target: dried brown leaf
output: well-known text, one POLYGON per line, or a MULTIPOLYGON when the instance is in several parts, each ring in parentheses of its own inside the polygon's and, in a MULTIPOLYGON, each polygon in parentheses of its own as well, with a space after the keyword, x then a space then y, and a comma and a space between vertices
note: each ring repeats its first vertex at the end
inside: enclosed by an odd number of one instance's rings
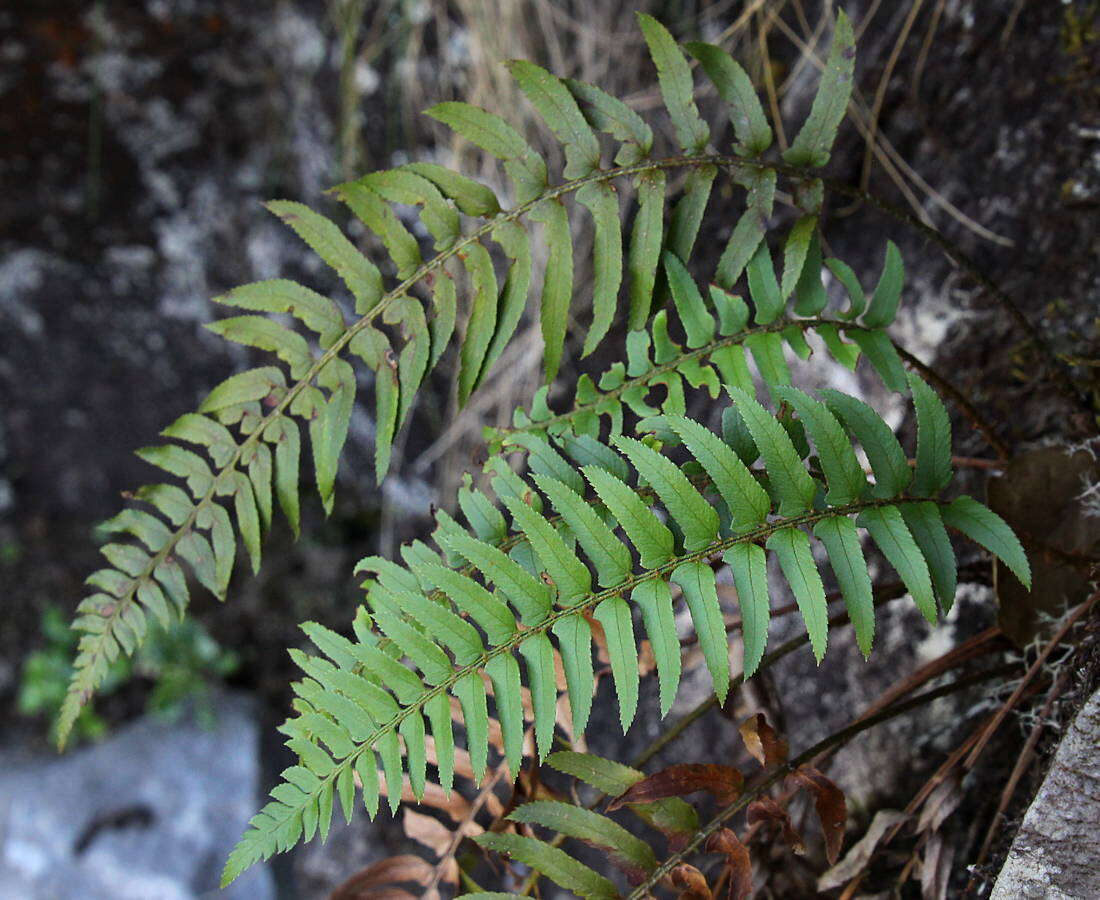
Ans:
POLYGON ((395 886, 404 883, 414 883, 421 886, 427 885, 434 874, 434 867, 421 857, 413 855, 399 855, 378 861, 357 873, 335 889, 330 896, 330 900, 396 900, 400 898, 421 896, 400 889, 395 886))
POLYGON ((895 826, 909 818, 904 812, 893 810, 880 810, 875 815, 867 831, 859 841, 854 844, 840 861, 820 876, 817 887, 820 892, 831 890, 845 884, 865 869, 883 837, 895 826))
POLYGON ((599 664, 603 667, 610 667, 610 659, 606 635, 602 624, 586 609, 584 616, 589 625, 592 637, 592 641, 596 651, 596 658, 599 664))
POLYGON ((740 734, 749 753, 765 768, 785 763, 788 757, 788 745, 786 741, 781 740, 767 721, 765 715, 761 712, 744 721, 739 727, 740 734))
POLYGON ((937 785, 933 790, 924 804, 917 825, 917 832, 930 831, 937 832, 942 823, 955 811, 962 799, 962 794, 960 782, 962 773, 956 770, 937 785))
POLYGON ((724 828, 712 835, 707 844, 708 851, 726 855, 729 877, 727 895, 728 900, 745 900, 753 896, 753 874, 750 854, 748 849, 732 830, 724 828))
POLYGON ((842 846, 847 818, 845 798, 843 792, 833 782, 817 769, 809 766, 802 766, 789 777, 798 784, 810 790, 814 797, 817 814, 824 834, 827 861, 832 865, 836 863, 842 846))
POLYGON ((687 864, 682 864, 675 867, 670 874, 670 878, 674 887, 681 891, 678 895, 679 900, 712 900, 712 894, 702 873, 696 868, 687 864))
POLYGON ((559 693, 563 693, 567 691, 568 685, 565 672, 564 663, 560 652, 556 647, 553 651, 553 658, 555 677, 555 684, 559 693))
POLYGON ((573 732, 573 721, 572 710, 567 693, 559 693, 556 702, 556 707, 555 720, 558 728, 562 730, 569 742, 575 746, 578 740, 578 736, 573 732))
POLYGON ((453 837, 453 832, 439 820, 431 816, 423 814, 409 808, 404 808, 403 827, 407 836, 432 850, 436 857, 441 857, 449 850, 453 837))
POLYGON ((608 807, 609 813, 627 803, 643 803, 673 797, 680 797, 699 791, 705 791, 713 795, 721 805, 727 805, 735 801, 742 791, 744 780, 740 771, 732 767, 718 764, 678 764, 659 771, 632 785, 625 793, 614 799, 608 807))
POLYGON ((921 870, 921 900, 947 900, 951 868, 954 857, 954 847, 946 841, 942 833, 936 832, 931 835, 925 847, 921 870))
MULTIPOLYGON (((499 721, 491 715, 488 719, 489 728, 488 733, 489 744, 500 753, 504 753, 502 731, 499 721)), ((464 718, 460 702, 457 698, 450 696, 450 704, 451 718, 457 724, 464 724, 464 718)), ((482 678, 486 685, 487 695, 492 696, 492 687, 491 682, 485 672, 480 672, 482 678)))
POLYGON ((747 825, 753 826, 759 823, 765 826, 770 825, 776 826, 784 840, 796 854, 801 855, 805 853, 805 845, 799 832, 794 828, 789 815, 773 798, 765 796, 752 802, 747 808, 747 825))
MULTIPOLYGON (((402 802, 414 805, 424 805, 443 812, 456 823, 465 819, 470 811, 470 803, 457 791, 452 791, 448 798, 440 785, 433 782, 426 783, 422 800, 418 801, 413 791, 409 778, 405 776, 403 780, 401 798, 402 802)), ((383 774, 379 769, 379 779, 382 784, 383 774)), ((384 786, 381 791, 382 795, 387 796, 384 786)))
MULTIPOLYGON (((442 860, 439 864, 440 873, 439 876, 439 882, 454 886, 458 885, 460 874, 460 868, 453 854, 442 860)), ((432 892, 438 899, 438 891, 433 889, 432 892)))
POLYGON ((656 657, 651 643, 648 639, 644 639, 638 642, 638 656, 639 676, 643 678, 656 671, 656 657))
MULTIPOLYGON (((456 775, 471 781, 475 780, 472 765, 468 751, 459 747, 454 747, 453 758, 454 771, 456 775)), ((438 755, 433 735, 425 735, 426 758, 428 763, 438 766, 438 755)))

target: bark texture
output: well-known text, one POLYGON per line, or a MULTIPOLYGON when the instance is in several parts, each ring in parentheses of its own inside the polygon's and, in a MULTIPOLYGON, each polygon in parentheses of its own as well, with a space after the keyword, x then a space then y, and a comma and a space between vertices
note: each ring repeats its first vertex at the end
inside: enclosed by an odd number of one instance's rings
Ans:
POLYGON ((1073 721, 1058 749, 1046 779, 1028 810, 992 893, 993 900, 1014 900, 1018 898, 1100 898, 1100 730, 1100 690, 1089 699, 1073 721))

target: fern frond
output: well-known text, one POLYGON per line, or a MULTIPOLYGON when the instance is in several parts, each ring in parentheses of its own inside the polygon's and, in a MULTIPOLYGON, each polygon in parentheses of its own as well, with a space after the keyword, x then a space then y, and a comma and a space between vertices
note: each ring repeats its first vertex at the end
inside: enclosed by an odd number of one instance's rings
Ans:
POLYGON ((595 381, 583 375, 578 382, 571 409, 555 414, 547 405, 547 389, 540 389, 530 410, 516 409, 511 428, 487 428, 485 435, 491 450, 545 448, 544 442, 532 442, 530 435, 549 435, 559 450, 580 465, 588 460, 607 420, 611 437, 623 433, 625 411, 652 424, 656 416, 685 414, 687 389, 704 389, 715 399, 722 383, 753 391, 749 355, 772 390, 791 383, 783 345, 804 360, 812 352, 805 335, 816 334, 833 360, 854 370, 864 345, 873 348, 867 358, 890 390, 906 391, 909 383, 899 355, 883 330, 896 315, 901 288, 900 257, 894 244, 888 242, 886 264, 876 294, 887 298, 876 307, 875 326, 866 323, 872 311, 853 302, 846 311, 823 317, 826 298, 821 280, 822 262, 816 231, 816 218, 810 217, 797 222, 786 242, 782 287, 766 252, 756 254, 748 276, 751 304, 713 284, 709 290, 710 304, 678 258, 666 252, 664 265, 673 300, 673 308, 656 313, 647 329, 629 334, 629 364, 616 363, 595 381), (686 334, 686 348, 668 336, 673 322, 686 334), (651 394, 660 386, 665 394, 658 406, 652 405, 651 394))
MULTIPOLYGON (((387 254, 380 266, 359 251, 334 222, 299 203, 278 200, 267 205, 336 273, 354 298, 356 319, 349 324, 335 301, 284 278, 242 286, 218 300, 249 312, 209 326, 229 340, 274 353, 285 367, 265 366, 234 375, 214 388, 195 414, 166 431, 167 438, 197 445, 207 458, 175 443, 142 451, 144 460, 187 482, 188 504, 158 484, 136 493, 173 524, 166 534, 145 528, 145 549, 109 550, 111 568, 96 576, 102 590, 81 604, 75 624, 82 633, 73 679, 57 724, 60 742, 120 651, 129 652, 143 640, 145 611, 163 614, 165 590, 180 611, 187 603, 186 580, 176 560, 185 559, 199 582, 224 598, 235 557, 235 526, 254 566, 259 566, 263 533, 270 525, 273 495, 298 531, 301 423, 307 423, 318 490, 325 510, 331 511, 336 473, 355 398, 355 373, 347 357, 363 361, 374 373, 377 475, 380 480, 389 465, 390 447, 420 385, 439 361, 455 330, 457 314, 456 261, 461 264, 471 297, 459 359, 458 394, 463 402, 486 375, 519 324, 530 284, 531 250, 522 219, 543 223, 549 259, 540 302, 547 378, 552 379, 560 364, 573 288, 573 245, 563 200, 573 193, 595 221, 593 319, 584 350, 592 351, 613 322, 623 266, 620 212, 612 181, 635 178, 641 202, 627 250, 631 324, 641 327, 649 314, 659 247, 688 259, 719 166, 729 167, 738 180, 774 176, 762 164, 705 152, 710 133, 694 106, 691 74, 684 55, 661 24, 643 15, 640 22, 657 67, 663 96, 685 156, 653 158, 651 129, 620 102, 591 86, 565 82, 528 62, 511 64, 520 87, 565 147, 565 182, 551 187, 546 163, 509 124, 489 112, 461 103, 442 103, 427 112, 502 161, 518 204, 506 212, 490 188, 437 165, 417 163, 365 176, 331 191, 380 241, 387 254), (671 210, 667 241, 662 234, 666 169, 688 169, 684 195, 671 210), (435 255, 423 257, 419 241, 394 206, 411 206, 434 243, 435 255), (602 168, 595 128, 620 142, 614 167, 602 168), (490 241, 511 261, 503 287, 497 285, 490 241), (411 295, 419 284, 430 291, 429 303, 411 295), (295 328, 270 317, 291 315, 295 328), (462 215, 474 220, 472 230, 464 233, 462 215)), ((711 51, 708 61, 715 77, 738 76, 711 51)), ((748 99, 741 82, 727 95, 743 106, 748 99)))
MULTIPOLYGON (((441 512, 435 537, 443 556, 423 546, 405 555, 407 568, 372 558, 361 565, 372 574, 361 621, 374 620, 372 633, 359 628, 355 642, 313 625, 310 636, 324 657, 294 656, 308 677, 296 687, 298 715, 282 728, 318 784, 289 803, 282 793, 257 817, 226 867, 228 880, 310 824, 311 810, 347 771, 374 770, 377 752, 388 780, 404 772, 398 735, 403 736, 409 766, 423 767, 414 749, 425 733, 424 715, 450 737, 449 696, 461 706, 475 773, 487 764, 488 684, 504 734, 520 735, 524 718, 517 701, 524 680, 530 689, 538 754, 546 755, 555 729, 555 654, 560 654, 576 734, 584 730, 594 684, 590 614, 604 626, 623 729, 628 728, 636 711, 638 666, 632 607, 636 604, 657 659, 664 713, 675 695, 680 663, 671 585, 677 585, 695 625, 716 695, 724 697, 730 680, 727 639, 716 590, 715 563, 729 561, 744 607, 746 676, 755 672, 765 648, 768 613, 764 557, 773 552, 794 593, 819 661, 825 652, 827 632, 823 578, 811 550, 811 533, 821 540, 852 613, 861 647, 869 648, 874 621, 857 527, 864 527, 900 575, 926 618, 937 618, 929 564, 901 512, 911 505, 942 522, 950 510, 1008 563, 1019 562, 994 514, 962 505, 944 507, 935 492, 918 487, 933 484, 941 463, 938 454, 918 456, 913 480, 895 481, 889 496, 868 480, 856 462, 851 438, 865 436, 883 446, 865 448, 871 461, 905 456, 893 435, 866 428, 864 405, 830 391, 822 402, 790 387, 776 386, 777 395, 796 410, 800 419, 784 423, 739 386, 726 386, 738 416, 764 466, 755 470, 756 454, 739 455, 731 444, 683 416, 665 415, 669 432, 681 440, 690 462, 679 464, 653 444, 622 436, 613 439, 616 464, 573 467, 552 451, 531 454, 532 483, 511 472, 497 456, 490 461, 493 489, 512 519, 507 537, 472 488, 465 488, 473 533, 441 512), (387 670, 408 668, 409 688, 399 695, 387 670), (815 452, 805 438, 792 439, 801 424, 815 452)), ((918 418, 919 430, 939 434, 938 412, 918 418)), ((365 784, 368 809, 376 805, 375 783, 365 784)))
MULTIPOLYGON (((536 837, 489 833, 476 836, 473 840, 480 846, 520 861, 540 875, 583 897, 616 898, 621 896, 612 882, 575 858, 559 846, 563 839, 572 839, 595 847, 607 854, 612 863, 634 884, 641 882, 656 869, 658 861, 652 847, 611 817, 573 803, 554 800, 535 800, 521 805, 508 815, 507 821, 548 829, 558 836, 551 842, 536 837)), ((608 796, 619 797, 646 777, 643 772, 593 754, 559 750, 545 760, 551 767, 608 796)), ((646 802, 629 802, 624 806, 636 819, 669 835, 682 838, 692 835, 699 827, 698 815, 694 807, 677 796, 646 802)), ((482 893, 462 894, 468 898, 500 896, 482 893)))
MULTIPOLYGON (((359 251, 333 221, 294 201, 267 204, 336 274, 353 296, 356 318, 349 324, 337 302, 293 281, 278 279, 238 287, 217 300, 247 312, 209 326, 229 340, 276 354, 283 366, 262 366, 231 377, 214 388, 195 414, 183 417, 163 434, 174 443, 141 451, 142 459, 186 482, 187 494, 170 484, 151 485, 132 495, 148 505, 115 522, 145 546, 113 544, 105 552, 109 565, 89 582, 97 591, 80 605, 74 625, 82 633, 72 682, 57 723, 60 742, 120 651, 130 653, 144 638, 146 611, 164 617, 170 602, 181 615, 189 599, 181 558, 202 585, 224 599, 235 558, 237 531, 255 569, 276 498, 297 534, 300 513, 299 482, 303 423, 308 429, 317 486, 325 511, 331 511, 336 473, 356 397, 355 358, 374 372, 377 477, 387 472, 394 433, 406 419, 418 387, 436 366, 456 330, 459 266, 470 296, 456 382, 463 402, 485 377, 518 326, 530 288, 532 251, 524 219, 542 223, 548 258, 540 306, 548 381, 560 365, 573 293, 573 244, 564 200, 573 193, 595 222, 593 316, 583 352, 593 351, 613 323, 626 257, 631 327, 643 327, 651 309, 656 268, 662 246, 688 259, 719 167, 750 188, 750 228, 736 230, 728 252, 739 259, 760 242, 755 230, 770 211, 776 175, 763 164, 706 152, 709 130, 694 106, 691 73, 683 53, 663 26, 644 15, 640 24, 655 61, 663 97, 685 155, 656 159, 651 128, 621 102, 590 85, 563 81, 529 62, 510 64, 519 86, 565 148, 564 182, 551 186, 546 163, 511 126, 493 114, 463 103, 442 103, 427 112, 504 163, 517 204, 506 212, 492 189, 438 165, 417 163, 367 175, 331 191, 382 244, 387 257, 378 264, 359 251), (640 206, 624 253, 619 199, 612 182, 633 178, 640 206), (663 227, 667 170, 688 170, 684 194, 671 209, 667 239, 663 227), (420 243, 395 206, 412 207, 434 244, 434 255, 423 256, 420 243), (618 143, 614 167, 602 168, 598 130, 618 143), (503 286, 495 279, 494 251, 510 260, 503 286), (173 527, 150 525, 150 507, 173 527), (412 295, 418 285, 427 289, 428 301, 412 295), (268 316, 288 316, 295 326, 268 316)), ((717 51, 697 48, 725 98, 750 114, 750 132, 739 127, 741 112, 731 114, 740 139, 758 152, 764 133, 739 71, 717 51)))
MULTIPOLYGON (((767 815, 785 826, 785 836, 801 846, 801 837, 791 824, 787 806, 793 794, 803 791, 814 797, 818 819, 826 836, 826 858, 832 863, 842 846, 847 803, 842 791, 829 778, 810 766, 799 766, 792 771, 787 765, 787 748, 760 714, 740 726, 749 752, 764 766, 777 774, 787 768, 793 792, 778 801, 745 787, 745 773, 728 765, 715 763, 685 763, 672 765, 647 777, 640 771, 592 754, 563 751, 551 755, 546 763, 596 791, 598 796, 582 807, 578 789, 571 792, 573 800, 532 800, 516 807, 506 818, 530 830, 525 837, 489 832, 473 837, 480 847, 517 859, 530 869, 525 888, 537 891, 541 877, 583 896, 618 899, 624 896, 612 881, 578 860, 569 841, 596 847, 627 879, 631 897, 650 896, 655 884, 685 888, 675 873, 691 870, 696 888, 679 896, 712 896, 703 873, 685 864, 688 851, 725 854, 728 867, 717 883, 739 871, 738 885, 730 896, 749 896, 752 892, 752 862, 748 848, 728 826, 721 829, 729 809, 746 804, 745 794, 759 798, 749 806, 748 823, 752 827, 755 811, 766 803, 767 815), (664 835, 668 854, 659 859, 654 845, 611 817, 614 812, 626 812, 664 835), (697 810, 682 798, 702 792, 712 795, 727 812, 700 828, 697 810), (533 826, 555 833, 549 840, 538 836, 533 826), (612 798, 601 814, 594 810, 607 796, 612 798), (755 730, 765 728, 768 735, 763 742, 755 730)), ((483 898, 508 895, 468 893, 461 898, 483 898)))
POLYGON ((820 167, 827 163, 840 125, 846 113, 853 82, 855 63, 855 40, 850 20, 843 10, 839 10, 826 67, 808 118, 783 156, 784 160, 792 165, 820 167))

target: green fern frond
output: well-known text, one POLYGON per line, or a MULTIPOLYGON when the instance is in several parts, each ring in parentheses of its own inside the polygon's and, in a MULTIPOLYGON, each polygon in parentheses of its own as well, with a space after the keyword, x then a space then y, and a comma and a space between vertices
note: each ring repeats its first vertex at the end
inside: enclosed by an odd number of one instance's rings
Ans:
MULTIPOLYGON (((663 248, 688 260, 719 168, 749 190, 748 224, 735 229, 717 280, 733 280, 760 244, 774 195, 776 173, 757 157, 765 145, 761 114, 735 64, 716 48, 692 47, 732 109, 737 156, 708 152, 709 130, 694 105, 692 75, 684 54, 663 26, 646 15, 639 20, 654 60, 665 104, 682 150, 681 156, 655 157, 652 128, 621 102, 592 86, 560 79, 526 61, 510 65, 520 88, 565 148, 564 181, 552 185, 546 163, 510 125, 490 112, 462 103, 442 103, 427 112, 503 163, 516 204, 506 211, 491 188, 435 164, 415 163, 365 176, 331 191, 386 249, 377 263, 358 250, 335 222, 299 203, 280 200, 267 204, 340 279, 354 300, 355 318, 349 322, 337 302, 286 278, 259 282, 232 289, 217 301, 245 312, 209 326, 231 341, 275 354, 281 365, 266 365, 232 376, 214 388, 195 414, 183 417, 164 433, 171 443, 141 451, 139 456, 187 485, 153 484, 132 494, 142 505, 115 523, 139 543, 110 545, 105 568, 88 582, 96 591, 81 603, 73 626, 82 633, 72 681, 57 724, 60 743, 120 652, 130 653, 144 638, 146 613, 164 616, 170 607, 182 615, 189 599, 183 560, 199 583, 224 598, 233 568, 238 534, 255 568, 276 499, 297 533, 303 426, 307 427, 315 478, 324 510, 331 511, 336 474, 356 395, 355 360, 372 370, 376 426, 375 467, 380 481, 389 466, 391 445, 419 387, 439 362, 456 329, 460 279, 469 298, 458 362, 458 394, 463 402, 482 382, 518 326, 531 285, 531 241, 526 222, 541 223, 548 259, 540 303, 547 380, 554 378, 560 364, 574 291, 574 247, 564 200, 573 195, 595 222, 593 316, 583 350, 591 352, 611 328, 625 267, 631 328, 644 328, 652 306, 657 265, 663 248), (624 249, 620 203, 613 183, 633 179, 640 202, 624 249), (665 232, 666 171, 687 170, 683 194, 671 207, 665 232), (430 255, 394 207, 411 207, 434 244, 430 255), (599 131, 616 143, 613 166, 602 167, 599 131), (509 262, 503 284, 497 282, 494 255, 509 262)), ((836 130, 831 113, 846 104, 851 85, 831 68, 809 121, 815 136, 806 164, 817 164, 836 130)))
MULTIPOLYGON (((278 788, 226 865, 226 880, 285 845, 312 834, 314 809, 326 810, 332 789, 352 771, 375 770, 377 752, 389 777, 423 781, 423 716, 451 743, 450 696, 460 703, 474 772, 483 771, 487 758, 488 683, 504 734, 522 734, 521 685, 529 686, 538 755, 546 755, 555 728, 554 654, 560 654, 576 734, 584 732, 594 684, 590 615, 603 624, 624 731, 635 717, 639 660, 631 606, 636 605, 656 658, 663 713, 675 698, 681 654, 672 615, 674 584, 687 604, 717 696, 724 698, 730 681, 727 641, 713 569, 722 559, 730 564, 743 606, 746 677, 756 670, 766 646, 769 608, 763 560, 773 553, 796 598, 819 662, 827 645, 826 601, 821 572, 812 552, 811 533, 820 540, 851 611, 861 648, 869 649, 875 626, 858 528, 864 528, 899 574, 924 616, 936 620, 936 584, 944 585, 953 563, 925 533, 952 519, 1027 578, 1018 544, 996 515, 968 500, 945 505, 937 498, 943 470, 943 409, 933 392, 914 379, 919 415, 918 456, 912 478, 899 479, 894 460, 906 457, 886 425, 861 402, 830 391, 820 401, 786 385, 772 388, 799 416, 793 423, 776 417, 740 386, 725 386, 756 453, 741 456, 720 436, 681 416, 667 414, 664 421, 690 458, 683 465, 654 444, 619 435, 612 440, 618 462, 572 467, 558 453, 531 452, 531 482, 509 471, 499 456, 490 461, 493 488, 512 521, 507 536, 468 486, 471 531, 441 513, 435 537, 443 556, 423 546, 406 555, 406 568, 372 558, 361 565, 372 574, 362 617, 374 620, 373 632, 359 630, 355 642, 313 625, 309 634, 324 656, 294 655, 307 678, 295 686, 297 714, 281 728, 316 782, 312 790, 278 788), (400 697, 379 663, 381 654, 408 671, 412 685, 400 697), (870 483, 856 460, 853 437, 863 446, 881 483, 870 483), (911 534, 902 511, 919 508, 921 541, 911 534), (406 741, 404 763, 397 735, 406 741), (924 546, 937 554, 930 564, 924 546)), ((505 740, 510 771, 518 771, 519 742, 505 740)), ((368 809, 377 805, 376 784, 364 782, 368 809)), ((531 847, 517 844, 508 852, 527 853, 531 847)))
POLYGON ((547 404, 547 388, 539 389, 530 410, 516 409, 511 428, 487 428, 485 435, 491 450, 545 448, 545 442, 532 442, 530 435, 551 435, 559 449, 577 463, 584 463, 596 449, 606 418, 611 437, 623 432, 625 410, 646 421, 665 414, 685 415, 687 389, 705 389, 713 400, 718 397, 721 383, 753 391, 749 356, 768 386, 790 385, 791 377, 783 345, 804 360, 812 352, 805 335, 817 334, 832 359, 854 370, 864 346, 872 348, 867 358, 889 389, 901 392, 908 390, 908 380, 898 352, 882 330, 894 320, 901 291, 900 257, 894 244, 888 242, 886 266, 879 282, 890 287, 875 294, 887 298, 874 308, 876 325, 867 324, 873 310, 855 304, 833 316, 822 316, 827 299, 821 280, 822 263, 817 234, 804 223, 817 224, 812 216, 797 223, 788 239, 781 287, 766 253, 757 253, 749 274, 750 303, 712 284, 709 304, 678 258, 667 252, 663 261, 673 300, 673 308, 656 313, 647 329, 629 334, 629 363, 617 362, 596 380, 581 376, 571 409, 555 414, 547 404), (686 335, 686 348, 668 336, 674 321, 686 335), (651 394, 660 386, 665 394, 658 406, 652 405, 651 394), (791 250, 791 244, 803 245, 801 250, 791 250))

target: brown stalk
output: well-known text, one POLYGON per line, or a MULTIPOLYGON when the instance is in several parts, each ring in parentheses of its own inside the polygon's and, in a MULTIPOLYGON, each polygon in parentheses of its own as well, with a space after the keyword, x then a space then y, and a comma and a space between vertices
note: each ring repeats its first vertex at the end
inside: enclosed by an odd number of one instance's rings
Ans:
POLYGON ((964 765, 965 770, 971 770, 993 735, 1042 669, 1046 661, 1074 626, 1093 606, 1100 597, 1100 592, 1096 592, 1072 611, 1066 618, 1062 625, 1044 648, 1012 694, 997 712, 968 756, 964 765))
MULTIPOLYGON (((1049 717, 1054 704, 1068 685, 1069 681, 1069 673, 1064 668, 1057 677, 1048 694, 1008 780, 1000 796, 997 808, 987 831, 978 855, 973 864, 975 872, 983 865, 998 831, 1004 820, 1004 816, 1016 792, 1020 781, 1033 761, 1039 739, 1048 722, 1049 717)), ((976 877, 972 874, 966 889, 966 894, 971 894, 976 884, 976 877)))
POLYGON ((872 716, 857 721, 820 741, 786 764, 778 767, 741 795, 737 801, 723 809, 701 828, 687 845, 673 854, 629 895, 629 900, 642 900, 664 878, 689 855, 699 851, 714 833, 731 818, 781 780, 817 757, 848 742, 868 729, 933 701, 1005 674, 1014 667, 1000 666, 955 681, 893 705, 872 716))

